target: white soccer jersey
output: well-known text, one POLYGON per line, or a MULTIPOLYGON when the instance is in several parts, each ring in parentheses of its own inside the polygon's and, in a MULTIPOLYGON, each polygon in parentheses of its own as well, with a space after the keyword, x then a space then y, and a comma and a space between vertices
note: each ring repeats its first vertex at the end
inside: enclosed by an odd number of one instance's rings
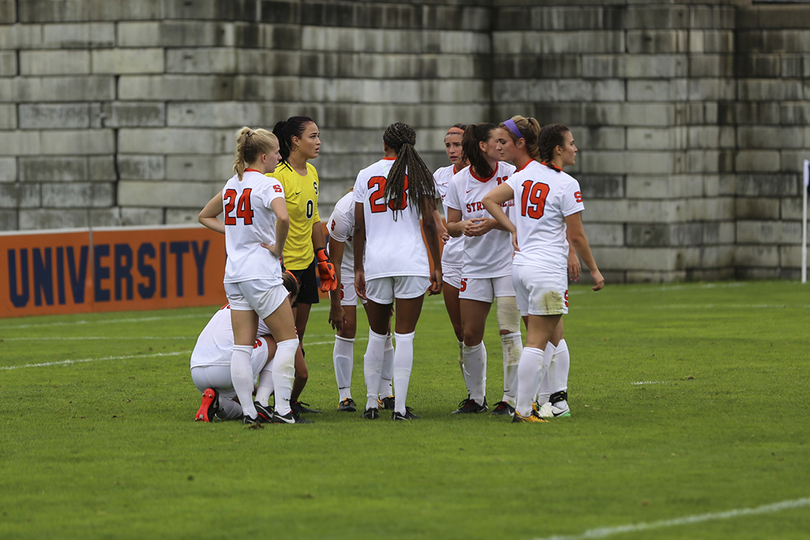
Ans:
POLYGON ((364 258, 364 270, 366 280, 385 277, 404 276, 415 276, 430 277, 430 270, 426 246, 422 238, 419 215, 409 201, 405 199, 406 208, 397 213, 396 220, 389 201, 384 200, 384 192, 386 179, 394 162, 394 158, 384 158, 358 173, 353 193, 355 202, 363 204, 364 211, 366 239, 364 258))
POLYGON ((284 189, 275 178, 267 177, 257 171, 246 170, 241 181, 235 175, 228 181, 222 191, 225 220, 225 237, 227 258, 224 283, 233 283, 256 279, 269 279, 278 284, 282 282, 279 258, 260 245, 263 243, 269 245, 275 244, 275 231, 276 217, 271 208, 271 202, 278 197, 284 199, 284 189))
POLYGON ((354 264, 353 239, 355 220, 355 204, 353 192, 350 192, 345 195, 337 202, 328 222, 327 226, 330 237, 340 242, 344 242, 344 249, 341 267, 342 282, 346 283, 353 283, 354 264))
MULTIPOLYGON (((229 305, 225 305, 213 315, 199 336, 192 353, 189 367, 230 366, 234 339, 231 321, 231 311, 229 305)), ((270 334, 268 327, 260 319, 257 333, 257 337, 270 334)))
POLYGON ((524 168, 511 176, 507 182, 514 191, 514 201, 516 205, 511 219, 516 224, 518 244, 520 251, 515 254, 514 264, 521 266, 534 266, 550 273, 565 273, 567 268, 569 245, 566 236, 565 217, 584 210, 580 188, 577 180, 564 172, 558 172, 535 161, 531 161, 524 168))
MULTIPOLYGON (((464 236, 459 237, 452 237, 445 243, 442 253, 442 263, 443 269, 453 267, 461 267, 464 247, 464 236)), ((445 218, 448 214, 448 208, 446 202, 446 198, 450 183, 453 177, 458 172, 455 168, 455 164, 450 166, 439 168, 434 173, 434 181, 437 192, 441 197, 443 204, 445 218)))
MULTIPOLYGON (((464 246, 462 262, 462 277, 466 279, 496 278, 511 275, 512 254, 511 235, 506 231, 494 229, 484 235, 475 237, 464 237, 464 246)), ((506 181, 515 170, 514 166, 505 162, 499 162, 490 178, 482 179, 474 174, 469 166, 465 168, 452 178, 445 202, 448 207, 461 211, 462 220, 477 218, 492 218, 481 202, 484 196, 500 184, 506 181)), ((514 201, 508 201, 502 205, 507 215, 511 218, 514 201)))

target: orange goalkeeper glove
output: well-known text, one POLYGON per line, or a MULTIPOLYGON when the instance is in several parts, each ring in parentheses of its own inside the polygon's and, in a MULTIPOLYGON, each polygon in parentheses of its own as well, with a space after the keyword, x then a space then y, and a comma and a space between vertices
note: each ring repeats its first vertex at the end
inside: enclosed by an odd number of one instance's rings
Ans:
POLYGON ((319 248, 316 252, 317 266, 321 284, 320 285, 321 291, 326 292, 336 290, 337 286, 335 271, 335 267, 326 254, 325 248, 319 248))

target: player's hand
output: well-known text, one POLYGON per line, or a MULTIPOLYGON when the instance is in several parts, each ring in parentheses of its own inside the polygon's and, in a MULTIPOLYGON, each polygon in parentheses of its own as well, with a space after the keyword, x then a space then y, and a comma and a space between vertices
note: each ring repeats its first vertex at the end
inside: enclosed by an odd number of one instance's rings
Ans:
POLYGON ((512 243, 514 252, 519 252, 520 250, 518 245, 517 236, 517 231, 512 232, 512 243))
POLYGON ((441 292, 443 282, 442 277, 442 271, 438 269, 434 269, 430 277, 431 284, 428 290, 429 296, 436 295, 441 292))
POLYGON ((581 272, 581 264, 574 250, 570 250, 569 254, 568 263, 568 274, 569 280, 573 281, 577 281, 580 276, 581 272))
POLYGON ((595 285, 592 289, 595 291, 599 291, 604 287, 605 283, 604 277, 602 275, 597 269, 596 271, 592 272, 592 276, 595 285))
POLYGON ((275 255, 280 259, 282 258, 283 253, 277 253, 276 250, 277 247, 275 243, 270 245, 262 243, 261 246, 262 247, 266 249, 275 255))
POLYGON ((463 230, 463 234, 471 237, 480 236, 488 232, 484 228, 483 222, 486 221, 482 218, 472 218, 466 222, 463 230))
POLYGON ((318 273, 321 281, 320 289, 324 292, 333 291, 337 289, 337 284, 334 266, 327 256, 324 248, 319 248, 316 252, 318 273))
POLYGON ((343 325, 346 321, 345 320, 345 310, 341 305, 337 304, 331 306, 328 320, 333 329, 341 333, 343 325))
POLYGON ((359 297, 365 300, 368 300, 366 295, 364 271, 361 269, 355 269, 355 288, 357 293, 359 297))

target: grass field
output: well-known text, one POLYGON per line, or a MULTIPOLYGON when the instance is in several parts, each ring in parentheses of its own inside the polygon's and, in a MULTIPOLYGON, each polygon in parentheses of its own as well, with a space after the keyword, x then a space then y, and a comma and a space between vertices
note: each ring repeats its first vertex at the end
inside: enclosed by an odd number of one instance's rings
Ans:
MULTIPOLYGON (((596 294, 583 285, 571 289, 571 314, 564 319, 572 361, 569 393, 573 417, 539 425, 513 424, 501 417, 449 415, 464 394, 456 358, 457 350, 441 299, 429 298, 418 327, 409 403, 422 418, 413 422, 365 421, 356 414, 339 413, 331 359, 332 339, 323 306, 313 313, 305 340, 311 379, 302 399, 325 412, 310 417, 316 424, 248 430, 237 422, 205 424, 191 421, 200 401, 189 375, 188 358, 196 337, 216 307, 152 312, 118 313, 0 320, 0 538, 198 538, 347 539, 506 539, 662 538, 807 539, 810 531, 810 288, 791 281, 734 283, 610 286, 596 294)), ((502 390, 501 354, 493 311, 485 340, 489 351, 488 401, 499 401, 502 390)), ((361 321, 355 352, 354 397, 363 396, 362 361, 367 332, 361 321)))

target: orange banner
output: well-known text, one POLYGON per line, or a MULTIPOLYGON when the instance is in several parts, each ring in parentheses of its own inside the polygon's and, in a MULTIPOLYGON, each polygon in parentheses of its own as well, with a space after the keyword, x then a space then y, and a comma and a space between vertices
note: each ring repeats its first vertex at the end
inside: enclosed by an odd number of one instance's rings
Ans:
POLYGON ((225 259, 224 236, 202 227, 161 227, 157 228, 127 228, 60 231, 39 231, 32 233, 0 233, 0 317, 156 309, 221 304, 225 301, 223 282, 225 259))

